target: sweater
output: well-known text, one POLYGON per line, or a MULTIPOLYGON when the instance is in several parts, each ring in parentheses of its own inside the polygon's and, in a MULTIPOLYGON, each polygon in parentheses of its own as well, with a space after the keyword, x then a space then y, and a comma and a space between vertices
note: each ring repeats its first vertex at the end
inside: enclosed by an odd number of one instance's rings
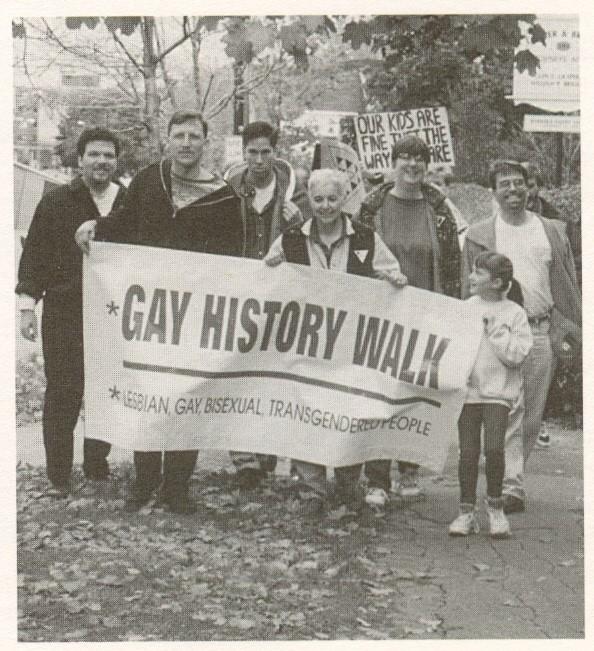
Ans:
POLYGON ((520 366, 532 348, 533 342, 532 334, 525 310, 515 303, 507 299, 496 301, 486 301, 477 295, 467 299, 481 308, 483 315, 484 329, 477 356, 468 381, 467 403, 499 403, 511 407, 520 395, 522 379, 520 366))

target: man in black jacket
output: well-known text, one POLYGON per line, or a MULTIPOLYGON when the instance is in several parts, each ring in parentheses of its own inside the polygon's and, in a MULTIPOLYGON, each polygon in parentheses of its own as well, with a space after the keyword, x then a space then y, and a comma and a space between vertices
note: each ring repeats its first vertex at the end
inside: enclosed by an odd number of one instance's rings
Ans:
MULTIPOLYGON (((79 416, 83 393, 84 371, 82 313, 82 255, 74 243, 75 231, 85 219, 94 216, 99 220, 123 202, 126 190, 111 180, 116 169, 119 143, 116 137, 106 129, 96 128, 83 131, 77 143, 78 159, 81 175, 68 184, 57 188, 43 196, 35 211, 20 261, 16 291, 19 296, 21 318, 20 331, 26 339, 34 341, 38 334, 37 318, 34 311, 36 302, 43 298, 42 345, 47 383, 43 415, 43 433, 48 477, 52 485, 51 494, 62 498, 68 494, 73 460, 73 432, 79 416)), ((83 470, 88 479, 104 479, 110 474, 107 461, 110 445, 101 441, 85 439, 83 470)))
MULTIPOLYGON (((121 209, 105 220, 85 222, 77 231, 76 240, 82 249, 88 251, 88 242, 93 239, 232 256, 243 256, 245 247, 244 228, 241 216, 240 199, 229 185, 212 174, 200 164, 207 137, 207 124, 198 112, 177 112, 171 118, 168 129, 168 147, 169 157, 140 171, 130 184, 126 200, 121 209)), ((189 482, 198 454, 197 450, 165 452, 134 452, 136 481, 127 505, 128 510, 137 510, 150 501, 153 492, 161 485, 160 501, 172 512, 187 513, 195 512, 195 506, 188 494, 189 482)))

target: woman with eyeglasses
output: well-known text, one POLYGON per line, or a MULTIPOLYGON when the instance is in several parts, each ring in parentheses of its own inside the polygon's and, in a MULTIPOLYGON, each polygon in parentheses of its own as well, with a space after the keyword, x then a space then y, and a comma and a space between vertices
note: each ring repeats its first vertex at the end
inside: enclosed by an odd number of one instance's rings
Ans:
MULTIPOLYGON (((360 221, 374 228, 400 263, 402 272, 407 276, 409 285, 459 298, 460 294, 460 265, 461 257, 455 218, 446 202, 446 197, 436 188, 424 181, 430 159, 430 150, 426 143, 416 136, 406 136, 395 143, 392 149, 393 181, 383 184, 369 194, 361 208, 360 221)), ((417 480, 418 466, 401 459, 398 464, 400 474, 397 491, 401 498, 412 498, 420 496, 422 492, 417 480)), ((367 501, 377 508, 383 508, 387 502, 390 485, 390 461, 384 461, 384 487, 367 496, 367 501)))

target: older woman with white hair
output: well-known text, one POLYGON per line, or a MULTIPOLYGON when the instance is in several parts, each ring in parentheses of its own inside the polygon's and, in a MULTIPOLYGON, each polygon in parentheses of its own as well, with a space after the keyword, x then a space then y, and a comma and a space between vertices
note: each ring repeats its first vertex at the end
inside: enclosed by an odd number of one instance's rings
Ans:
MULTIPOLYGON (((333 169, 313 170, 308 181, 308 196, 314 216, 303 224, 289 229, 274 242, 264 260, 270 266, 276 266, 283 261, 311 266, 316 268, 337 271, 386 280, 393 286, 399 288, 407 284, 407 279, 401 272, 399 262, 373 230, 361 224, 352 222, 342 210, 347 195, 346 186, 348 179, 345 174, 333 169)), ((308 490, 301 511, 308 514, 319 513, 323 508, 326 491, 326 466, 298 460, 294 460, 293 467, 300 480, 308 490)), ((357 505, 357 486, 362 464, 334 469, 338 499, 352 507, 357 505)), ((385 472, 376 472, 376 465, 384 463, 371 461, 364 465, 369 484, 366 502, 372 508, 378 507, 375 498, 378 491, 388 491, 390 486, 383 486, 385 472)))

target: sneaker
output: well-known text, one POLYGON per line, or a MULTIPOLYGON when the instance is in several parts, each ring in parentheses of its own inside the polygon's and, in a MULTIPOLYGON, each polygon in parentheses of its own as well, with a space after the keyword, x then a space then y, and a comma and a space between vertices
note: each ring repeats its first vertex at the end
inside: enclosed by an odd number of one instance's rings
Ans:
POLYGON ((544 449, 549 448, 551 444, 550 439, 550 435, 545 432, 541 431, 537 438, 536 445, 540 448, 544 449))
POLYGON ((423 493, 417 481, 417 475, 416 474, 407 474, 401 475, 399 482, 398 481, 396 493, 403 498, 411 498, 420 497, 423 493))
POLYGON ((459 514, 454 521, 450 524, 448 532, 450 536, 467 536, 471 534, 478 534, 480 529, 474 506, 470 505, 461 505, 459 514))
POLYGON ((500 498, 494 501, 485 500, 489 522, 490 536, 497 539, 508 538, 511 534, 511 530, 509 522, 503 510, 503 500, 500 498))
POLYGON ((365 503, 373 510, 377 513, 383 513, 389 498, 387 493, 383 488, 373 487, 367 490, 365 498, 365 503))
POLYGON ((516 496, 507 494, 508 495, 503 495, 503 510, 504 514, 520 513, 525 511, 525 504, 524 500, 516 496))

